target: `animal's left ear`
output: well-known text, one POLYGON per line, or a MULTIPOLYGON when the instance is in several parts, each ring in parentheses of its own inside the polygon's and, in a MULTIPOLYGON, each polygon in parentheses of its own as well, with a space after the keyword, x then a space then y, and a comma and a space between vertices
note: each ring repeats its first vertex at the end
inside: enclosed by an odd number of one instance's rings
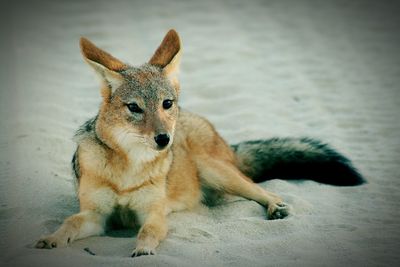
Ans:
POLYGON ((148 63, 162 68, 164 73, 171 81, 174 85, 179 87, 177 77, 176 77, 179 71, 180 60, 181 56, 181 41, 179 35, 174 29, 170 29, 167 33, 162 42, 148 63))

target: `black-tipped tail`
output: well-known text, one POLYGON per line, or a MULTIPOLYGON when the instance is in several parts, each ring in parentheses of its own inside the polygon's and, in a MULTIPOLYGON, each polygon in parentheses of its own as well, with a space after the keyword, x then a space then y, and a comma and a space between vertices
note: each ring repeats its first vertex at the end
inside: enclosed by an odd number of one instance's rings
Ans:
POLYGON ((261 182, 267 180, 276 178, 281 179, 306 179, 328 184, 343 186, 350 186, 359 185, 365 182, 361 175, 352 164, 351 161, 322 142, 308 138, 273 138, 265 140, 247 141, 231 146, 238 158, 238 166, 241 171, 250 177, 256 182, 261 182))

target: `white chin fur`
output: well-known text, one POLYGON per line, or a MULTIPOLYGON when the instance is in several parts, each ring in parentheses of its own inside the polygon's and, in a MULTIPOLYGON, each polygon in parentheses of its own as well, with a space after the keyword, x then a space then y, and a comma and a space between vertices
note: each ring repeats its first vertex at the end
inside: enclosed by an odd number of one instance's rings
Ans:
POLYGON ((125 129, 117 128, 112 131, 115 139, 122 149, 127 153, 129 158, 133 161, 139 163, 148 162, 154 160, 161 150, 157 150, 156 148, 149 145, 145 137, 140 136, 125 129))

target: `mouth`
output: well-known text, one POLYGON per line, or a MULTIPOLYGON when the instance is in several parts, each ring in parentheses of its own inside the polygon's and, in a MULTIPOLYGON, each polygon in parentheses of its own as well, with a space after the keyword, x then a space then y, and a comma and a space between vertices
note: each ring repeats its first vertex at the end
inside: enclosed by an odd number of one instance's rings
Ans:
POLYGON ((169 149, 172 144, 172 141, 169 142, 169 143, 165 145, 161 145, 155 144, 154 149, 157 151, 161 152, 166 150, 169 149))
POLYGON ((161 151, 159 152, 166 150, 168 146, 163 147, 157 146, 156 146, 155 150, 157 151, 161 151))

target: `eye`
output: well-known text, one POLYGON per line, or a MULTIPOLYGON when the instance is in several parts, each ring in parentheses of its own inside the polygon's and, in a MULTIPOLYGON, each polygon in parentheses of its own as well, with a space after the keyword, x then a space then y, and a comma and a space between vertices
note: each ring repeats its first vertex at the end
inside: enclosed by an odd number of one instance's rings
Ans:
POLYGON ((129 103, 131 104, 127 104, 128 109, 133 113, 143 113, 143 110, 135 103, 129 103))
POLYGON ((171 108, 173 104, 173 100, 164 100, 163 103, 163 108, 165 109, 169 109, 171 108))

